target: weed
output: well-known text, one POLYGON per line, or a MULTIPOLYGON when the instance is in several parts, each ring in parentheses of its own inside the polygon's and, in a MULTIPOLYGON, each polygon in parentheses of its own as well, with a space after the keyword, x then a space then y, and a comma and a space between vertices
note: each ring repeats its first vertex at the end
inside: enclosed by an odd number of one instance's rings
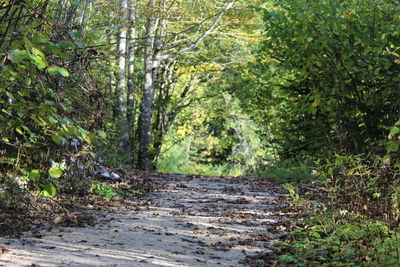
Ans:
POLYGON ((102 182, 98 181, 94 181, 90 186, 90 192, 95 194, 96 195, 106 198, 108 200, 112 200, 117 194, 118 196, 118 191, 112 187, 102 182))

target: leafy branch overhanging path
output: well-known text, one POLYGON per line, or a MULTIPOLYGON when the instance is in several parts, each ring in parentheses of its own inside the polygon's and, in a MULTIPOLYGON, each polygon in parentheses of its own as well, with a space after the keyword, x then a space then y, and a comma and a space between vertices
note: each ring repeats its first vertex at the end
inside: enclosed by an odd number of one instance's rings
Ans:
POLYGON ((93 227, 78 228, 70 227, 57 227, 48 232, 44 232, 42 238, 34 238, 27 233, 22 239, 12 239, 0 238, 0 246, 6 245, 11 250, 0 255, 0 263, 6 266, 52 266, 239 266, 244 263, 258 260, 266 263, 273 253, 271 250, 276 240, 284 236, 284 230, 291 222, 290 216, 284 212, 286 205, 282 200, 282 193, 279 186, 268 181, 250 177, 232 178, 158 174, 151 174, 149 178, 161 185, 159 190, 123 209, 116 208, 97 215, 97 224, 93 227))

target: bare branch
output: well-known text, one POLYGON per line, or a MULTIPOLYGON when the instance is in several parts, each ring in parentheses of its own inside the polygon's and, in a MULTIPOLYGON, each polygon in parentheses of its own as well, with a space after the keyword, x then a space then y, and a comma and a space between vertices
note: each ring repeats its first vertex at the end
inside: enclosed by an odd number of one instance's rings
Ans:
POLYGON ((173 54, 169 54, 159 55, 156 58, 156 66, 162 61, 176 56, 182 53, 192 49, 198 46, 200 42, 214 31, 217 27, 222 18, 227 11, 231 9, 237 0, 234 0, 228 3, 227 3, 223 10, 220 13, 210 27, 197 38, 194 42, 189 45, 182 48, 173 54))

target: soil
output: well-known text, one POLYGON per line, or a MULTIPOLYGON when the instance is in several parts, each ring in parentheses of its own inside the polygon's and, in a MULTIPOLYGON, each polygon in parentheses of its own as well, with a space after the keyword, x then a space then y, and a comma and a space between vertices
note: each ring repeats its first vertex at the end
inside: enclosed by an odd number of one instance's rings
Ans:
POLYGON ((204 176, 142 173, 141 177, 157 185, 155 191, 127 201, 122 201, 119 205, 111 204, 105 209, 91 209, 88 215, 56 217, 51 225, 45 229, 33 229, 22 234, 20 238, 0 237, 0 265, 9 267, 18 266, 242 266, 246 265, 275 266, 274 248, 279 240, 285 237, 287 231, 293 227, 296 216, 285 199, 280 185, 256 177, 208 177, 204 176), (84 224, 78 223, 81 219, 88 223, 84 224))

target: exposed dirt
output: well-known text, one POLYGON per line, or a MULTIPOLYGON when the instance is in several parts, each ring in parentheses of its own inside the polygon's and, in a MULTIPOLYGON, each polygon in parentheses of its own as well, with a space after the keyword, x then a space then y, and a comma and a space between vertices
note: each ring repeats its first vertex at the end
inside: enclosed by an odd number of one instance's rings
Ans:
POLYGON ((151 174, 143 174, 160 188, 154 192, 142 198, 126 202, 122 205, 111 205, 107 211, 93 211, 86 220, 90 225, 82 228, 74 216, 63 218, 47 230, 38 230, 26 232, 20 239, 0 238, 0 265, 10 266, 239 266, 243 264, 274 265, 273 249, 278 239, 284 237, 286 231, 294 226, 291 210, 283 199, 280 185, 250 177, 233 178, 151 174))

